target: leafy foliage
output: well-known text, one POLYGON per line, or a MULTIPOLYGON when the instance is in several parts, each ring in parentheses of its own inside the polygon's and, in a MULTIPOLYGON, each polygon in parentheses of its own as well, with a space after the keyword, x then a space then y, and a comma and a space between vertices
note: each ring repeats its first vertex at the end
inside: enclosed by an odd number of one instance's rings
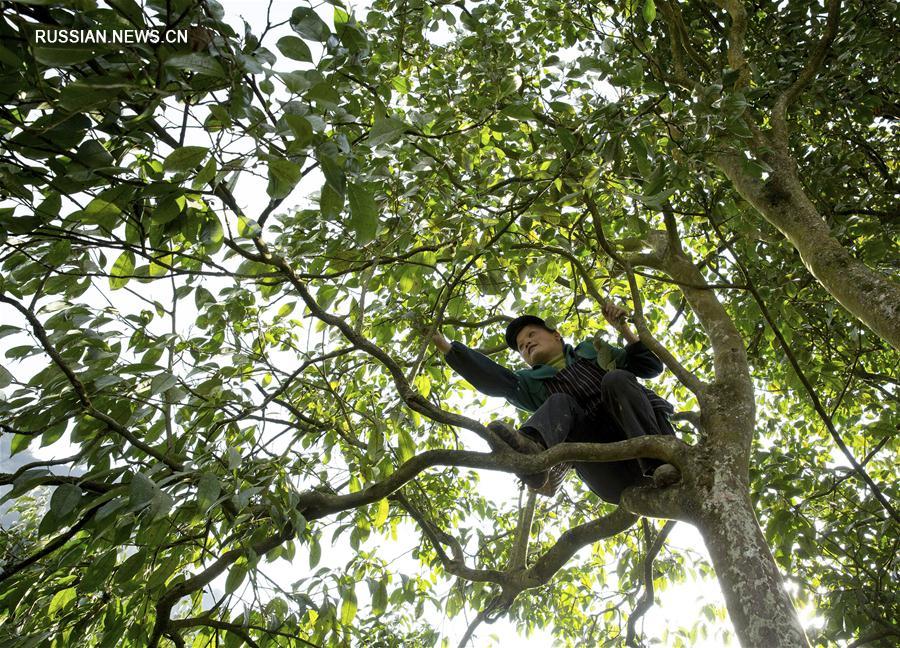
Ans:
MULTIPOLYGON (((457 379, 427 345, 435 326, 490 354, 500 351, 503 316, 525 310, 554 318, 569 341, 604 328, 585 275, 617 302, 632 298, 626 276, 600 249, 583 201, 590 194, 602 209, 604 234, 622 250, 641 251, 670 214, 686 250, 725 307, 744 340, 758 393, 749 490, 775 559, 824 621, 809 633, 821 645, 867 637, 886 646, 896 635, 897 526, 869 489, 847 465, 787 354, 793 357, 843 441, 887 499, 896 501, 897 353, 843 310, 792 249, 708 161, 720 149, 751 151, 752 132, 806 62, 825 18, 820 4, 758 2, 748 9, 744 68, 730 68, 728 39, 732 18, 709 4, 662 1, 450 3, 377 0, 364 18, 341 6, 293 8, 286 31, 235 30, 217 2, 94 3, 88 0, 65 7, 7 2, 0 17, 0 128, 3 136, 0 241, 5 366, 0 369, 0 422, 14 456, 68 446, 74 455, 64 461, 36 461, 2 477, 20 517, 0 538, 3 565, 0 613, 4 645, 145 645, 148 639, 184 645, 284 645, 291 636, 313 645, 435 645, 446 639, 424 615, 438 610, 450 619, 485 610, 498 593, 490 583, 451 577, 425 528, 452 534, 476 568, 502 570, 509 564, 518 511, 480 488, 478 473, 456 466, 421 472, 396 493, 322 513, 316 495, 361 494, 425 452, 470 442, 437 408, 472 414, 490 404, 457 379), (36 23, 78 28, 171 25, 191 25, 191 49, 137 44, 110 51, 36 47, 28 34, 36 23), (401 536, 414 538, 417 568, 403 573, 386 560, 378 545, 401 536), (266 576, 280 561, 309 568, 290 589, 266 576), (353 549, 345 566, 327 560, 333 543, 353 549)), ((871 268, 887 272, 896 265, 896 97, 890 12, 850 2, 823 70, 793 110, 790 144, 807 193, 842 244, 871 268)), ((506 611, 524 629, 551 628, 562 644, 621 645, 643 581, 644 537, 633 529, 593 544, 539 589, 525 591, 506 611)), ((648 328, 704 381, 714 376, 708 337, 675 281, 656 270, 635 265, 648 328)), ((572 479, 563 498, 538 505, 530 552, 540 556, 567 530, 609 511, 572 479)), ((709 567, 688 554, 662 553, 657 574, 673 582, 709 567)), ((711 611, 669 637, 674 646, 722 624, 711 611)), ((657 387, 686 411, 697 404, 689 390, 670 377, 657 387)), ((749 151, 746 172, 764 180, 773 170, 749 151)), ((684 428, 685 441, 702 442, 702 434, 684 428)))

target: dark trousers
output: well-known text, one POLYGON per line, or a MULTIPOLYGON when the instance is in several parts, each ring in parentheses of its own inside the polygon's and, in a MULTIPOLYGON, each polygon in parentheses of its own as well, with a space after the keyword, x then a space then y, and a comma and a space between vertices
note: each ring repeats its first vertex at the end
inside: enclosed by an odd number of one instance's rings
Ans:
MULTIPOLYGON (((564 393, 554 393, 535 411, 522 428, 523 433, 539 436, 548 447, 564 442, 608 443, 637 437, 647 434, 674 434, 664 415, 657 415, 644 391, 633 374, 624 370, 613 370, 602 376, 600 402, 591 404, 588 411, 573 397, 564 393)), ((653 458, 610 462, 574 462, 573 467, 584 483, 603 500, 618 504, 623 489, 636 483, 645 474, 649 474, 662 463, 653 458)))

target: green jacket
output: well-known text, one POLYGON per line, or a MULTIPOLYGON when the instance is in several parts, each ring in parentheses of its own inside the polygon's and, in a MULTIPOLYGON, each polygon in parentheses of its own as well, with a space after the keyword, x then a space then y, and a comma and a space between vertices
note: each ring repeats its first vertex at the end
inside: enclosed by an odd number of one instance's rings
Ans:
MULTIPOLYGON (((535 411, 550 395, 545 380, 554 376, 559 371, 551 365, 537 365, 529 369, 513 371, 458 342, 453 342, 450 350, 445 356, 449 365, 467 380, 479 391, 487 395, 502 397, 515 406, 528 411, 535 411)), ((576 346, 564 345, 564 356, 567 367, 580 359, 594 360, 605 371, 624 369, 642 378, 651 378, 661 374, 663 366, 659 359, 640 341, 629 344, 622 348, 611 345, 600 337, 591 341, 583 341, 576 346)), ((650 390, 643 388, 654 408, 668 415, 673 411, 672 405, 650 390)))

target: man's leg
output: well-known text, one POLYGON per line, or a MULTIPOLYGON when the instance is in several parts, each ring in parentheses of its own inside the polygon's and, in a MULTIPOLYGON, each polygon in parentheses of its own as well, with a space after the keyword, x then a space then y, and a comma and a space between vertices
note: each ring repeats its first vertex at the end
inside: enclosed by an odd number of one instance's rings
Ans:
MULTIPOLYGON (((504 443, 516 451, 528 454, 535 454, 564 441, 572 431, 577 420, 583 416, 583 411, 574 398, 563 394, 553 394, 537 409, 521 428, 516 430, 502 421, 493 421, 488 426, 504 443)), ((534 474, 517 474, 525 483, 540 494, 549 496, 554 494, 564 478, 571 464, 560 464, 549 470, 534 474)))
MULTIPOLYGON (((609 424, 602 421, 589 418, 587 413, 577 402, 575 398, 566 394, 557 393, 550 396, 541 407, 529 418, 521 429, 522 433, 539 440, 548 447, 567 441, 574 442, 600 443, 622 439, 621 435, 613 433, 610 437, 609 424)), ((574 462, 573 466, 579 476, 589 489, 605 501, 617 504, 623 489, 639 480, 642 472, 634 460, 608 462, 574 462)))
MULTIPOLYGON (((625 370, 613 370, 603 376, 601 384, 601 401, 605 409, 612 417, 625 439, 634 438, 645 435, 659 435, 670 434, 669 430, 661 429, 654 410, 647 396, 641 388, 634 374, 625 370)), ((639 458, 638 462, 644 474, 650 475, 665 464, 657 459, 639 458)), ((678 479, 677 470, 670 466, 676 473, 660 475, 662 482, 658 485, 669 485, 678 479)))
POLYGON ((574 397, 560 393, 555 393, 550 395, 540 407, 531 415, 520 429, 521 432, 533 440, 540 442, 547 448, 559 444, 566 440, 575 428, 577 423, 584 417, 585 413, 574 397))

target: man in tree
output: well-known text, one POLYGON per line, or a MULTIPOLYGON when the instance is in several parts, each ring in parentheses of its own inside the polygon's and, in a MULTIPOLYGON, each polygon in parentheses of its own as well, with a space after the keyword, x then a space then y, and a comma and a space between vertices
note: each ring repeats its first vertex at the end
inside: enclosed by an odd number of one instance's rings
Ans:
MULTIPOLYGON (((491 422, 488 427, 504 442, 519 452, 535 454, 564 441, 600 443, 613 442, 649 434, 674 434, 668 417, 673 411, 672 405, 650 390, 638 383, 636 377, 651 378, 661 374, 663 364, 639 339, 625 321, 625 310, 607 301, 602 311, 608 322, 621 333, 628 344, 623 348, 615 347, 599 337, 573 346, 566 344, 559 333, 542 319, 532 315, 518 316, 508 326, 504 335, 507 345, 521 356, 531 369, 511 371, 457 341, 451 343, 438 331, 431 340, 444 355, 449 365, 485 395, 504 397, 510 404, 533 413, 518 431, 502 421, 491 422)), ((653 484, 662 487, 678 482, 680 475, 674 466, 650 458, 611 462, 577 462, 573 465, 561 464, 550 471, 518 475, 527 485, 543 495, 553 495, 569 467, 573 467, 590 489, 605 501, 618 504, 622 490, 652 475, 653 484)))

